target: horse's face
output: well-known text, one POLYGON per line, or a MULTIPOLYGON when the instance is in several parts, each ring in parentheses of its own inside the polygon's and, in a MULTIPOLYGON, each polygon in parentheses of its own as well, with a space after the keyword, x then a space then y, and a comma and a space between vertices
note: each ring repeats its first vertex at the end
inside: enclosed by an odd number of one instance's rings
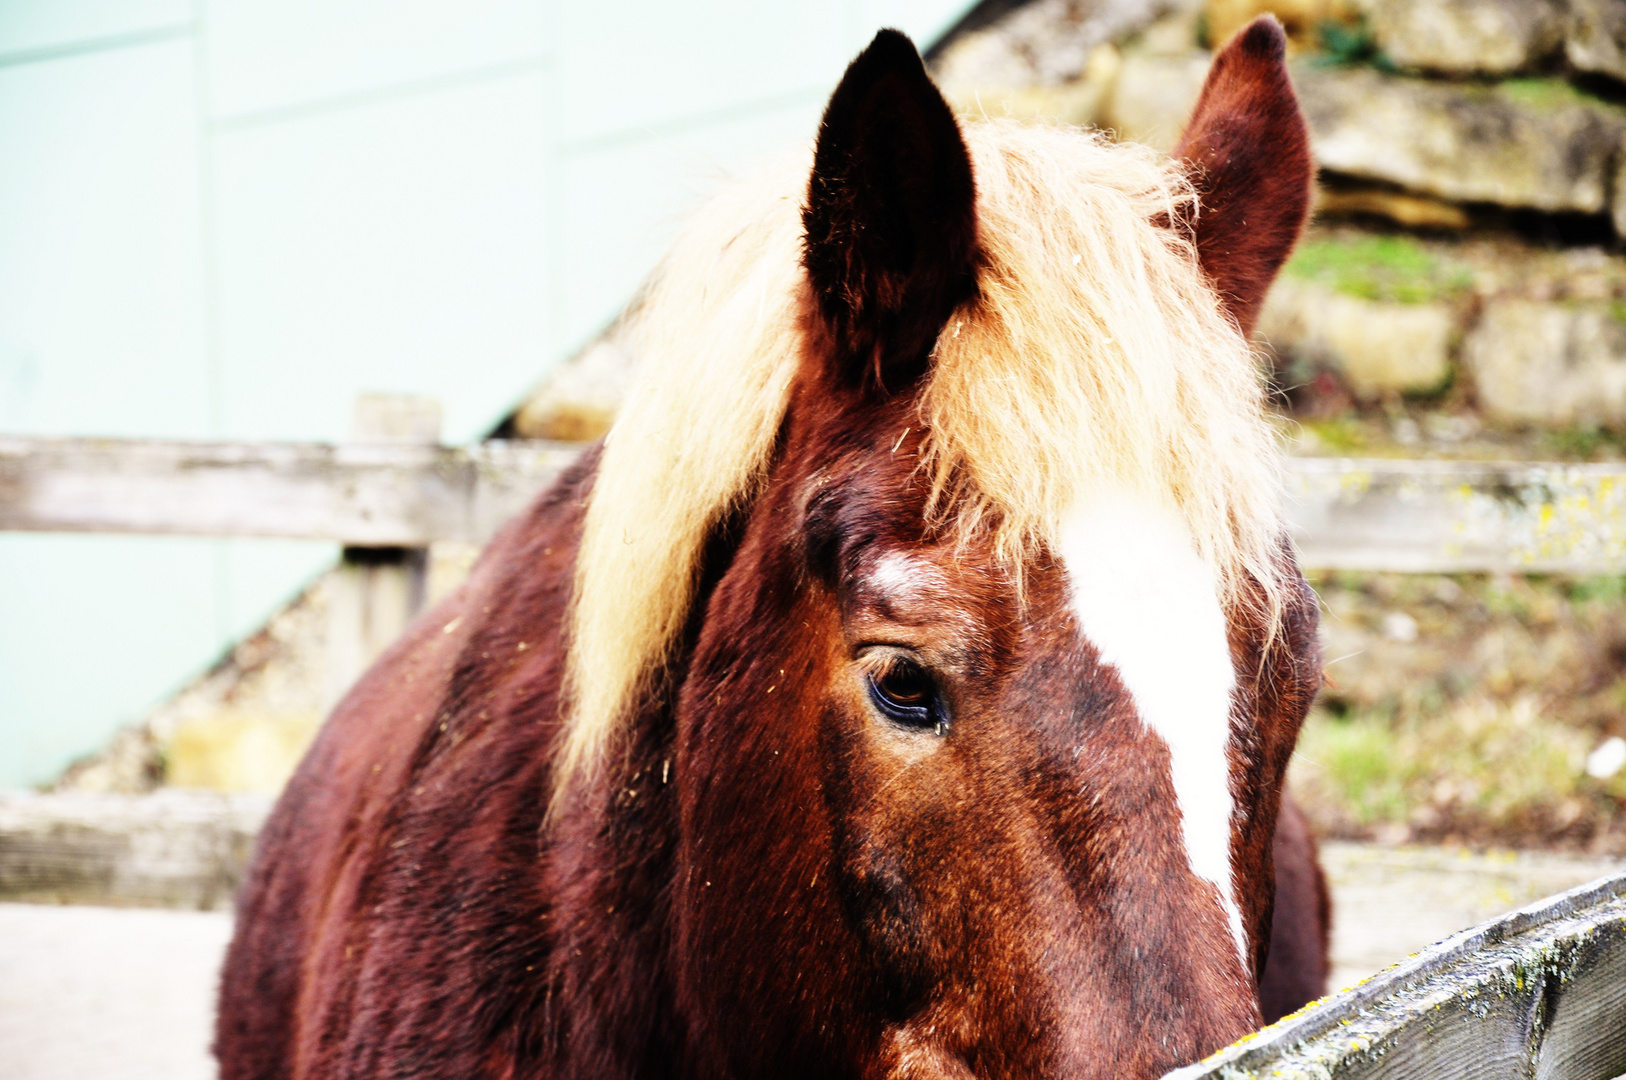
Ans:
MULTIPOLYGON (((795 454, 764 497, 737 561, 713 596, 677 759, 707 786, 687 800, 686 834, 698 841, 683 904, 706 959, 701 980, 754 1030, 776 1013, 786 1033, 823 1032, 814 1060, 848 1054, 861 1074, 879 1076, 1153 1076, 1228 1043, 1259 1024, 1253 978, 1269 928, 1269 849, 1282 771, 1314 683, 1314 610, 1307 593, 1290 606, 1283 635, 1261 667, 1259 625, 1228 626, 1174 522, 1122 502, 1083 522, 1077 549, 1027 567, 1021 595, 987 544, 923 539, 924 490, 908 443, 893 436, 819 463, 795 454), (727 715, 762 717, 743 740, 727 715)), ((731 1031, 724 1041, 736 1051, 750 1041, 731 1031)), ((830 444, 808 430, 807 449, 830 444)))
MULTIPOLYGON (((1275 808, 1259 781, 1277 779, 1299 717, 1257 707, 1249 687, 1234 687, 1233 670, 1249 670, 1246 649, 1233 658, 1223 617, 1176 523, 1122 503, 1083 523, 1077 550, 1027 568, 1021 598, 989 549, 920 541, 918 530, 897 528, 899 506, 919 506, 919 483, 874 451, 849 458, 846 474, 821 486, 805 518, 807 536, 824 543, 827 561, 810 567, 829 590, 802 606, 823 612, 838 649, 817 675, 823 692, 818 763, 836 888, 899 1017, 881 1052, 900 1070, 913 1059, 974 1062, 977 1075, 1149 1075, 1197 1056, 1257 1026, 1252 984, 1256 948, 1268 927, 1264 851, 1271 829, 1249 831, 1249 810, 1270 818, 1275 808), (1241 703, 1232 732, 1232 691, 1241 703)), ((1257 641, 1259 627, 1239 627, 1239 638, 1257 641)))
MULTIPOLYGON (((1226 609, 1178 514, 1110 491, 1076 508, 1059 545, 1023 566, 1020 587, 987 538, 938 532, 928 522, 926 481, 918 468, 919 415, 907 387, 947 311, 964 298, 976 229, 952 203, 970 194, 969 168, 942 134, 954 124, 924 76, 877 45, 856 62, 827 115, 809 210, 809 270, 815 289, 846 306, 823 306, 833 364, 809 364, 794 392, 777 465, 709 599, 676 717, 680 820, 675 902, 680 1006, 689 1010, 695 1038, 742 1074, 805 1068, 880 1077, 1152 1077, 1238 1038, 1259 1023, 1254 981, 1269 932, 1270 850, 1283 770, 1315 683, 1314 608, 1307 589, 1289 597, 1275 638, 1244 605, 1226 609), (818 173, 835 159, 861 169, 865 137, 879 130, 923 171, 904 196, 929 212, 906 225, 818 221, 821 189, 851 190, 854 176, 818 173), (898 382, 892 394, 853 374, 852 357, 898 382), (898 250, 913 251, 917 266, 899 271, 898 250), (879 123, 877 93, 894 115, 879 123), (913 229, 904 244, 887 227, 913 229)), ((1280 65, 1280 42, 1266 33, 1232 46, 1221 62, 1267 86, 1280 65)), ((1273 269, 1286 251, 1253 253, 1273 269)), ((909 177, 894 158, 878 174, 909 177)))

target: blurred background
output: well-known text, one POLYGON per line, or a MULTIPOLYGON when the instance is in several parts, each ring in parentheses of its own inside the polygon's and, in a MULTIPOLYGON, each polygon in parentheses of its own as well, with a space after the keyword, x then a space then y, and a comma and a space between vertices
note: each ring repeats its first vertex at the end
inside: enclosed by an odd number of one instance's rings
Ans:
MULTIPOLYGON (((808 142, 842 67, 881 25, 910 32, 961 112, 1088 127, 1167 149, 1177 137, 1216 47, 1259 12, 1280 17, 1321 172, 1313 226, 1270 297, 1257 337, 1284 443, 1299 458, 1626 463, 1626 0, 846 0, 840 3, 267 2, 254 0, 0 0, 0 435, 338 443, 383 437, 468 446, 490 439, 589 441, 607 429, 637 362, 617 346, 613 322, 695 201, 753 162, 808 142)), ((479 549, 469 541, 433 543, 407 588, 420 590, 357 642, 355 605, 377 575, 333 542, 0 532, 0 792, 0 898, 222 909, 267 806, 334 700, 411 609, 455 587, 479 549)), ((1342 920, 1337 976, 1353 980, 1450 931, 1618 866, 1626 836, 1626 535, 1614 517, 1612 539, 1584 573, 1315 571, 1329 674, 1289 779, 1322 838, 1342 920)), ((0 1059, 24 1043, 50 1064, 23 998, 68 942, 101 940, 90 921, 41 925, 0 904, 0 1059)), ((144 928, 153 950, 208 984, 228 924, 214 913, 188 931, 144 928)), ((202 1069, 195 1038, 154 1076, 202 1069)), ((177 1024, 206 1025, 207 996, 192 993, 177 1024)))
MULTIPOLYGON (((341 442, 362 432, 370 405, 427 409, 428 439, 463 445, 489 437, 591 440, 606 428, 635 365, 605 333, 690 206, 735 171, 808 140, 833 80, 878 25, 900 25, 918 39, 944 89, 962 112, 1085 126, 1168 148, 1205 75, 1210 49, 1262 10, 1284 20, 1321 171, 1315 223, 1270 298, 1257 336, 1275 382, 1284 438, 1295 455, 1616 462, 1626 427, 1626 196, 1626 4, 1596 0, 987 0, 855 0, 845 5, 487 5, 178 3, 0 2, 0 433, 341 442)), ((1294 781, 1325 835, 1537 844, 1626 852, 1626 579, 1616 576, 1322 574, 1330 684, 1307 733, 1294 781)), ((359 668, 334 637, 334 542, 0 533, 0 788, 277 790, 324 713, 359 668)), ((426 584, 430 600, 455 584, 477 548, 436 544, 426 584)))
MULTIPOLYGON (((0 0, 0 433, 337 442, 351 436, 353 402, 361 392, 419 395, 440 405, 442 440, 460 444, 488 435, 559 360, 580 349, 610 321, 660 255, 685 210, 732 171, 811 137, 824 101, 847 62, 879 26, 896 25, 929 44, 968 6, 963 0, 850 0, 812 5, 701 2, 572 4, 527 0, 360 2, 137 0, 0 0)), ((0 789, 48 784, 241 642, 337 557, 331 543, 0 534, 0 789)), ((317 703, 286 702, 281 719, 309 730, 317 703)))

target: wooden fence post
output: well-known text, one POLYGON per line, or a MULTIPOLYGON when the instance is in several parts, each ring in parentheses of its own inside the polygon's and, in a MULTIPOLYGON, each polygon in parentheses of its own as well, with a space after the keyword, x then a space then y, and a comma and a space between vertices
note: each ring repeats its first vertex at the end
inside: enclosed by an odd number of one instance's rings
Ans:
MULTIPOLYGON (((331 709, 370 664, 403 632, 425 603, 429 551, 427 547, 377 546, 344 546, 340 563, 331 580, 328 613, 324 710, 331 709)), ((439 403, 429 399, 401 395, 361 394, 354 404, 352 442, 356 444, 439 445, 441 414, 439 403)))

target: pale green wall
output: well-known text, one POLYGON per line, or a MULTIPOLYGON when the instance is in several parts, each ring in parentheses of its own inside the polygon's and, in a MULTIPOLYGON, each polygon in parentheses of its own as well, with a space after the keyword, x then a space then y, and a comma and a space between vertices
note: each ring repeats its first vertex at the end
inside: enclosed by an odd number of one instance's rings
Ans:
MULTIPOLYGON (((358 391, 421 393, 442 401, 449 442, 478 438, 556 360, 586 341, 621 306, 697 195, 752 158, 811 137, 822 102, 847 61, 880 25, 898 25, 926 44, 968 6, 967 0, 838 0, 824 3, 577 0, 0 0, 0 432, 261 439, 342 439, 358 391)), ((334 557, 329 544, 0 535, 0 788, 43 782, 196 673, 334 557)))

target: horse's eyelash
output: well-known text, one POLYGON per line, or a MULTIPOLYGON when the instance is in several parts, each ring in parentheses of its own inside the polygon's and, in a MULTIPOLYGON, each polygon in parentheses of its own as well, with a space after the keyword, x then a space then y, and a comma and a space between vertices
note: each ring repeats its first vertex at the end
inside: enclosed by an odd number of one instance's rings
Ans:
POLYGON ((871 677, 878 680, 886 678, 898 672, 913 669, 927 676, 927 669, 921 664, 904 656, 893 654, 884 655, 866 658, 868 670, 871 677))

